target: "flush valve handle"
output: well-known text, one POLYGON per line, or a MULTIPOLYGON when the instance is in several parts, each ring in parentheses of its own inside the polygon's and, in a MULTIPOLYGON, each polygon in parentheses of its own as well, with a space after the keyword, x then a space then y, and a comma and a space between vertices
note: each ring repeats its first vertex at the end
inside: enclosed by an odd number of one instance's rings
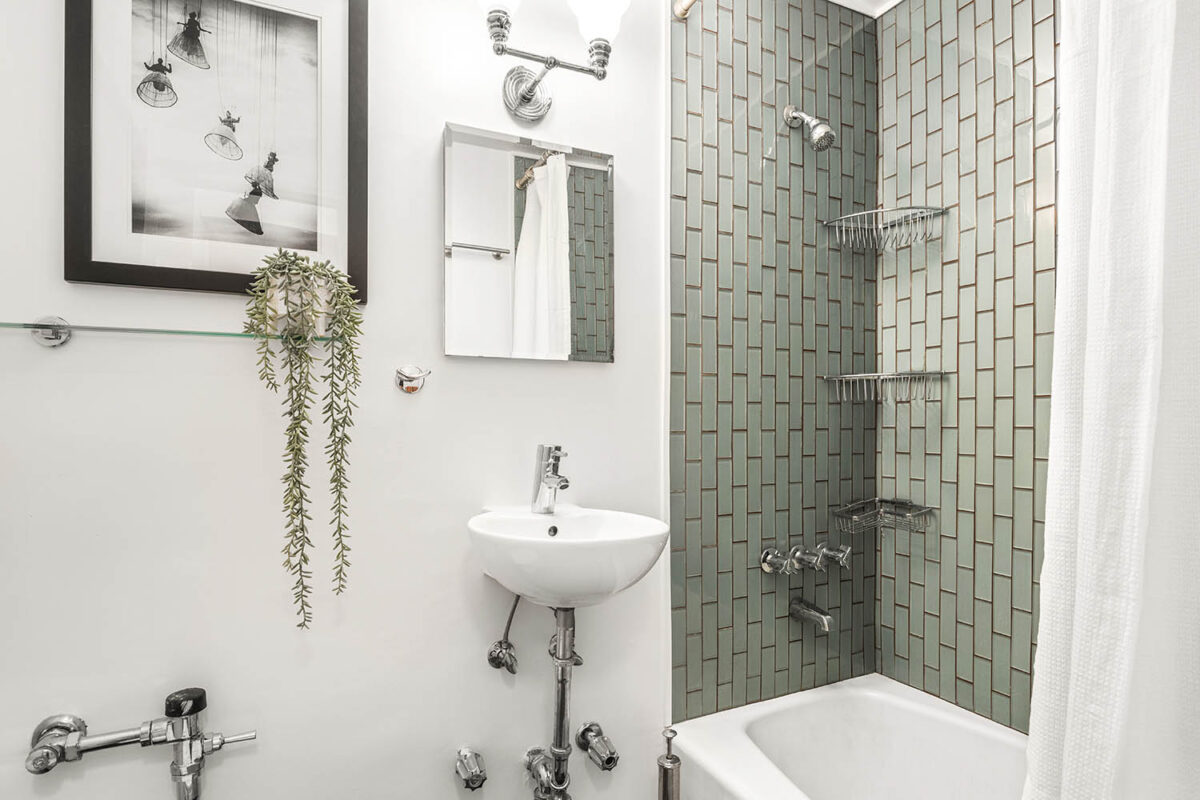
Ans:
POLYGON ((206 690, 202 688, 189 688, 174 692, 166 697, 164 715, 168 718, 176 719, 197 714, 207 709, 207 697, 206 690))

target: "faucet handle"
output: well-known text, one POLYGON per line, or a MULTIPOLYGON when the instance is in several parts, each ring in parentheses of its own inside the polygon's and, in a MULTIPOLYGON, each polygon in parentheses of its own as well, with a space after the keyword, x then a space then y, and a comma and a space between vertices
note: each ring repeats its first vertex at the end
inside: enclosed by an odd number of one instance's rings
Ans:
POLYGON ((788 555, 788 559, 793 573, 800 573, 805 567, 813 569, 819 572, 826 572, 826 566, 823 551, 811 549, 798 545, 791 549, 788 555))
POLYGON ((827 544, 821 547, 821 554, 822 558, 837 563, 841 568, 845 569, 850 567, 850 560, 852 553, 852 549, 850 545, 843 545, 837 548, 831 548, 827 544))
POLYGON ((207 697, 206 690, 202 688, 189 688, 174 692, 166 697, 164 715, 168 718, 179 718, 200 713, 207 708, 207 697))
POLYGON ((760 566, 763 572, 770 574, 790 574, 791 570, 791 563, 789 558, 782 553, 776 548, 767 548, 762 553, 760 557, 760 566))
POLYGON ((455 771, 465 787, 473 792, 481 788, 488 778, 484 758, 481 754, 469 748, 465 747, 459 750, 456 758, 455 771))

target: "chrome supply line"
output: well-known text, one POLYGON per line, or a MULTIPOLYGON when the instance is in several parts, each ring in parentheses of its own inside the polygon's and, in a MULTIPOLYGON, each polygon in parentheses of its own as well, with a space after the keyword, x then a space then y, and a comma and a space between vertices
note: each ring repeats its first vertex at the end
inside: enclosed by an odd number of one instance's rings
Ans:
POLYGON ((515 595, 507 619, 502 638, 492 644, 488 654, 488 663, 495 669, 505 669, 511 674, 516 675, 518 666, 518 662, 515 652, 515 647, 509 639, 511 627, 515 616, 516 611, 521 599, 519 595, 515 595))

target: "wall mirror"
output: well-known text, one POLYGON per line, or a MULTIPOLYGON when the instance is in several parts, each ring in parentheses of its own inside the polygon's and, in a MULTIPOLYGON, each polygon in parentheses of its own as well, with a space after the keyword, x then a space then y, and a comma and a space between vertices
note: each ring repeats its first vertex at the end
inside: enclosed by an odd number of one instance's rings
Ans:
POLYGON ((445 134, 445 347, 446 355, 604 362, 613 362, 614 324, 613 267, 613 159, 610 155, 518 136, 447 124, 445 134))

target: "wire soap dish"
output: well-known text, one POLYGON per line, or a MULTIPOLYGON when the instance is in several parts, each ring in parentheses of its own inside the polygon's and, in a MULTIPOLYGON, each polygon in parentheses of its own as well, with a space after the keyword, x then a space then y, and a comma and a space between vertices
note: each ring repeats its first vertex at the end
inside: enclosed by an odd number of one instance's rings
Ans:
POLYGON ((864 373, 821 377, 833 387, 837 401, 872 401, 876 400, 898 402, 918 400, 928 400, 935 401, 940 399, 941 380, 947 374, 942 371, 912 371, 892 373, 864 373))
POLYGON ((843 533, 859 533, 886 527, 911 531, 925 531, 932 521, 935 509, 903 500, 878 498, 873 498, 850 504, 834 510, 833 514, 838 530, 843 533))
POLYGON ((942 218, 949 212, 946 208, 927 206, 914 206, 888 209, 879 209, 845 215, 822 223, 833 232, 838 244, 853 247, 881 249, 893 249, 921 243, 941 237, 942 231, 942 218))

